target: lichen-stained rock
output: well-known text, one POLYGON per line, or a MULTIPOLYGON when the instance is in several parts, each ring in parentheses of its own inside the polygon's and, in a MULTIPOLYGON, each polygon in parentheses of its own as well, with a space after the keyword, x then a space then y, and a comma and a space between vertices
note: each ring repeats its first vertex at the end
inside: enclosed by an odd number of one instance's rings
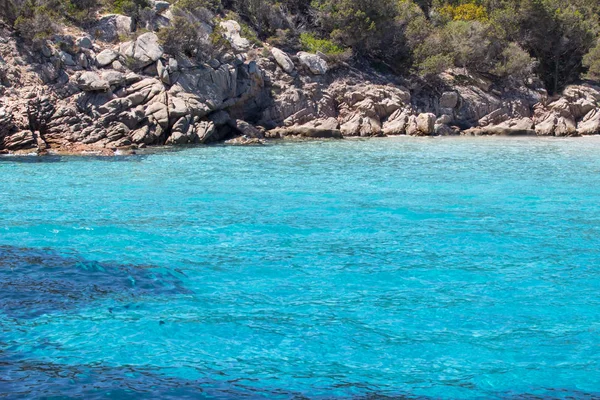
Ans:
POLYGON ((119 53, 113 50, 109 49, 105 49, 96 55, 96 64, 100 67, 104 67, 112 63, 118 58, 119 54, 119 53))
POLYGON ((462 86, 455 88, 458 90, 461 101, 460 102, 455 110, 455 115, 458 120, 462 120, 469 124, 474 125, 483 117, 500 108, 502 108, 502 101, 497 97, 492 94, 488 93, 477 87, 471 86, 466 87, 462 86))
POLYGON ((102 17, 91 27, 90 32, 95 38, 107 42, 114 42, 118 39, 120 35, 128 35, 132 33, 134 25, 131 17, 117 14, 110 14, 102 17))
POLYGON ((150 3, 153 4, 154 13, 155 12, 159 14, 162 13, 166 11, 170 8, 171 4, 168 1, 154 0, 150 3))
POLYGON ((584 118, 578 123, 577 130, 578 134, 583 135, 587 135, 600 134, 600 108, 594 108, 586 114, 584 118))
POLYGON ((92 49, 93 47, 93 43, 90 37, 88 36, 82 36, 77 39, 76 42, 77 47, 84 49, 92 49))
POLYGON ((573 118, 562 117, 558 117, 555 128, 554 133, 555 136, 577 136, 577 130, 576 125, 573 118))
POLYGON ((136 69, 141 69, 155 62, 160 59, 164 53, 163 47, 160 45, 158 37, 154 32, 148 32, 139 36, 135 40, 123 43, 119 47, 119 52, 125 59, 131 68, 136 69))
POLYGON ((482 127, 477 127, 466 130, 463 134, 476 136, 485 135, 510 136, 535 136, 536 134, 533 121, 529 118, 520 118, 516 119, 511 119, 502 121, 496 124, 487 125, 482 127))
POLYGON ((277 63, 285 72, 289 74, 289 73, 293 72, 294 68, 294 64, 291 59, 286 53, 276 47, 271 48, 271 53, 275 59, 277 63))
MULTIPOLYGON (((111 87, 119 87, 128 82, 127 75, 121 72, 114 70, 106 70, 101 72, 101 78, 107 82, 111 87)), ((130 75, 129 79, 129 83, 133 83, 133 82, 130 75)), ((136 78, 140 79, 139 77, 136 78)))
POLYGON ((13 151, 27 149, 32 149, 37 147, 37 142, 32 131, 28 130, 23 130, 12 134, 8 135, 4 137, 3 143, 3 147, 9 150, 13 151))
POLYGON ((210 121, 199 121, 194 124, 194 132, 196 136, 195 142, 204 144, 212 142, 220 139, 218 136, 218 132, 215 126, 215 124, 210 121))
POLYGON ((411 115, 410 109, 398 109, 384 122, 382 131, 386 135, 401 135, 406 134, 406 130, 409 116, 411 115))
POLYGON ((341 124, 340 130, 344 136, 360 136, 364 137, 373 136, 378 136, 382 134, 381 124, 378 118, 360 113, 355 113, 346 121, 341 124))
POLYGON ((168 85, 171 83, 170 78, 169 72, 168 72, 167 68, 161 60, 159 59, 156 64, 157 73, 159 78, 164 83, 168 85))
POLYGON ((328 65, 326 61, 317 55, 305 52, 298 52, 297 56, 301 64, 307 68, 312 74, 317 75, 323 75, 327 73, 328 69, 328 65))
POLYGON ((89 71, 85 71, 85 72, 78 74, 75 79, 77 85, 81 90, 86 91, 107 91, 110 89, 110 85, 108 81, 100 77, 97 73, 89 71))
POLYGON ((234 130, 245 136, 249 138, 260 138, 260 139, 264 138, 263 133, 252 125, 245 121, 237 119, 230 119, 228 123, 234 130))
POLYGON ((539 136, 554 136, 555 129, 558 121, 558 119, 554 113, 550 112, 542 112, 536 109, 536 114, 534 118, 535 128, 536 134, 539 136))
POLYGON ((244 52, 250 49, 251 45, 249 41, 241 36, 241 27, 237 21, 231 20, 227 20, 219 23, 222 33, 224 37, 231 45, 234 50, 238 52, 244 52))

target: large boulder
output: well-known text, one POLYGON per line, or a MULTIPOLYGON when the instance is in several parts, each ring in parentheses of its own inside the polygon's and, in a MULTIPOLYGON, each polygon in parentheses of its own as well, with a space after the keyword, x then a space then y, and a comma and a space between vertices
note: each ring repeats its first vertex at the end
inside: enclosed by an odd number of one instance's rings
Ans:
POLYGON ((482 127, 472 128, 466 131, 465 134, 474 136, 487 135, 512 136, 535 136, 536 134, 533 121, 529 118, 519 118, 515 119, 511 119, 495 124, 482 127))
POLYGON ((103 67, 107 66, 117 59, 119 55, 116 51, 110 49, 106 49, 97 54, 96 57, 96 63, 99 67, 103 67))
POLYGON ((132 19, 127 16, 116 14, 112 14, 101 17, 95 24, 90 31, 95 38, 106 42, 114 42, 118 40, 120 35, 130 35, 133 31, 134 25, 132 19))
POLYGON ((435 124, 436 118, 434 114, 430 113, 423 113, 416 116, 410 116, 408 120, 407 125, 406 132, 410 135, 417 136, 432 135, 435 131, 435 124))
POLYGON ((86 49, 91 49, 93 48, 93 44, 91 39, 87 36, 84 36, 77 39, 76 43, 79 48, 86 49))
POLYGON ((340 139, 343 137, 341 132, 338 128, 339 124, 336 118, 329 117, 331 118, 319 119, 314 120, 302 125, 295 125, 282 128, 271 129, 267 134, 268 137, 273 138, 282 138, 290 136, 297 136, 307 138, 329 138, 340 139))
POLYGON ((64 66, 70 66, 72 67, 77 65, 77 63, 71 54, 68 53, 64 51, 59 51, 58 54, 59 58, 61 62, 64 66))
POLYGON ((600 134, 600 109, 596 108, 588 112, 583 119, 583 120, 578 123, 577 130, 578 134, 585 135, 600 134))
POLYGON ((171 5, 168 1, 154 0, 150 3, 153 3, 153 8, 155 13, 159 14, 164 12, 168 10, 169 9, 171 5))
POLYGON ((112 70, 104 70, 101 74, 102 79, 106 81, 111 86, 120 86, 126 82, 127 80, 127 76, 123 73, 118 71, 112 70))
POLYGON ((384 122, 383 127, 383 133, 386 135, 402 135, 406 133, 407 124, 410 114, 410 110, 406 109, 398 109, 384 122))
POLYGON ((355 113, 350 119, 341 124, 340 129, 341 133, 345 136, 362 136, 360 137, 379 136, 382 134, 382 130, 381 123, 378 118, 360 113, 355 113))
POLYGON ((136 69, 141 69, 155 62, 161 58, 164 53, 163 47, 160 45, 159 40, 156 34, 152 32, 148 32, 139 36, 136 40, 123 43, 119 48, 119 53, 124 56, 131 68, 136 69))
POLYGON ((76 83, 79 88, 84 91, 107 91, 110 89, 110 85, 108 81, 100 77, 96 72, 86 71, 76 76, 76 83))
POLYGON ((455 108, 458 104, 458 95, 456 92, 452 91, 450 92, 444 92, 441 96, 439 102, 441 108, 446 108, 451 109, 455 108))
POLYGON ((274 47, 271 49, 271 53, 275 59, 278 65, 287 73, 291 73, 294 69, 294 64, 291 59, 286 53, 281 50, 274 47))
POLYGON ((25 130, 17 132, 11 135, 5 136, 3 144, 4 148, 12 151, 28 149, 32 149, 37 147, 37 142, 33 133, 29 130, 25 130))
POLYGON ((237 119, 229 119, 228 123, 232 129, 249 138, 258 138, 262 139, 264 136, 262 132, 250 124, 245 121, 237 119))
POLYGON ((535 129, 537 136, 573 136, 577 135, 577 129, 575 121, 571 111, 571 104, 565 98, 561 98, 545 107, 541 104, 536 105, 534 115, 535 129))
POLYGON ((326 74, 328 70, 328 66, 326 61, 317 55, 305 52, 298 52, 297 56, 301 64, 310 70, 311 73, 315 75, 321 75, 326 74))
POLYGON ((225 21, 221 21, 219 25, 222 30, 223 37, 229 42, 234 50, 238 52, 244 52, 250 49, 251 45, 249 41, 241 36, 241 28, 240 24, 236 21, 232 20, 227 20, 225 21))

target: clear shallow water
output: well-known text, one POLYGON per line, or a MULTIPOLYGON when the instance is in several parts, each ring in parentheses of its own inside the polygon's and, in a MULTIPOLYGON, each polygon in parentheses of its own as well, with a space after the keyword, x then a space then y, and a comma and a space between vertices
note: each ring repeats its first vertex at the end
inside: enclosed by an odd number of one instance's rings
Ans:
POLYGON ((125 158, 0 158, 0 393, 40 396, 130 397, 285 398, 378 397, 474 398, 549 397, 597 398, 600 394, 600 144, 599 138, 558 140, 477 138, 399 139, 297 143, 258 147, 204 147, 125 158))

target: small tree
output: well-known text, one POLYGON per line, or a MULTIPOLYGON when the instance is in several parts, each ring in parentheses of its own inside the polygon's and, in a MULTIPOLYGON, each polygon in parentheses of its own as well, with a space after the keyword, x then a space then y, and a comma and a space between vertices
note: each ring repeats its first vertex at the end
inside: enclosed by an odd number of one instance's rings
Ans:
POLYGON ((590 79, 596 80, 600 80, 600 39, 595 46, 584 56, 583 60, 583 64, 587 69, 586 77, 590 79))

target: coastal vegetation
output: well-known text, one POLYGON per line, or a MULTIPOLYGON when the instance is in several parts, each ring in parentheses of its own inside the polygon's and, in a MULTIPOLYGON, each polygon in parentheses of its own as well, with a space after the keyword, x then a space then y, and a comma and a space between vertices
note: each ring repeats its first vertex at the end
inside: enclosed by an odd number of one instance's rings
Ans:
MULTIPOLYGON (((346 60, 367 61, 400 75, 417 74, 424 77, 432 76, 452 67, 464 68, 497 80, 513 80, 518 82, 535 74, 552 94, 570 83, 583 79, 598 79, 600 74, 600 3, 595 0, 270 0, 170 0, 175 17, 170 26, 162 29, 161 36, 171 51, 201 56, 223 46, 219 35, 214 35, 209 47, 199 38, 198 20, 214 21, 220 18, 235 19, 241 24, 243 36, 258 45, 265 41, 290 50, 316 51, 346 60), (188 18, 192 13, 198 18, 188 18)), ((0 0, 0 17, 15 28, 27 41, 49 36, 57 24, 84 25, 98 13, 117 13, 131 16, 138 28, 143 28, 145 16, 151 4, 148 0, 0 0)))

